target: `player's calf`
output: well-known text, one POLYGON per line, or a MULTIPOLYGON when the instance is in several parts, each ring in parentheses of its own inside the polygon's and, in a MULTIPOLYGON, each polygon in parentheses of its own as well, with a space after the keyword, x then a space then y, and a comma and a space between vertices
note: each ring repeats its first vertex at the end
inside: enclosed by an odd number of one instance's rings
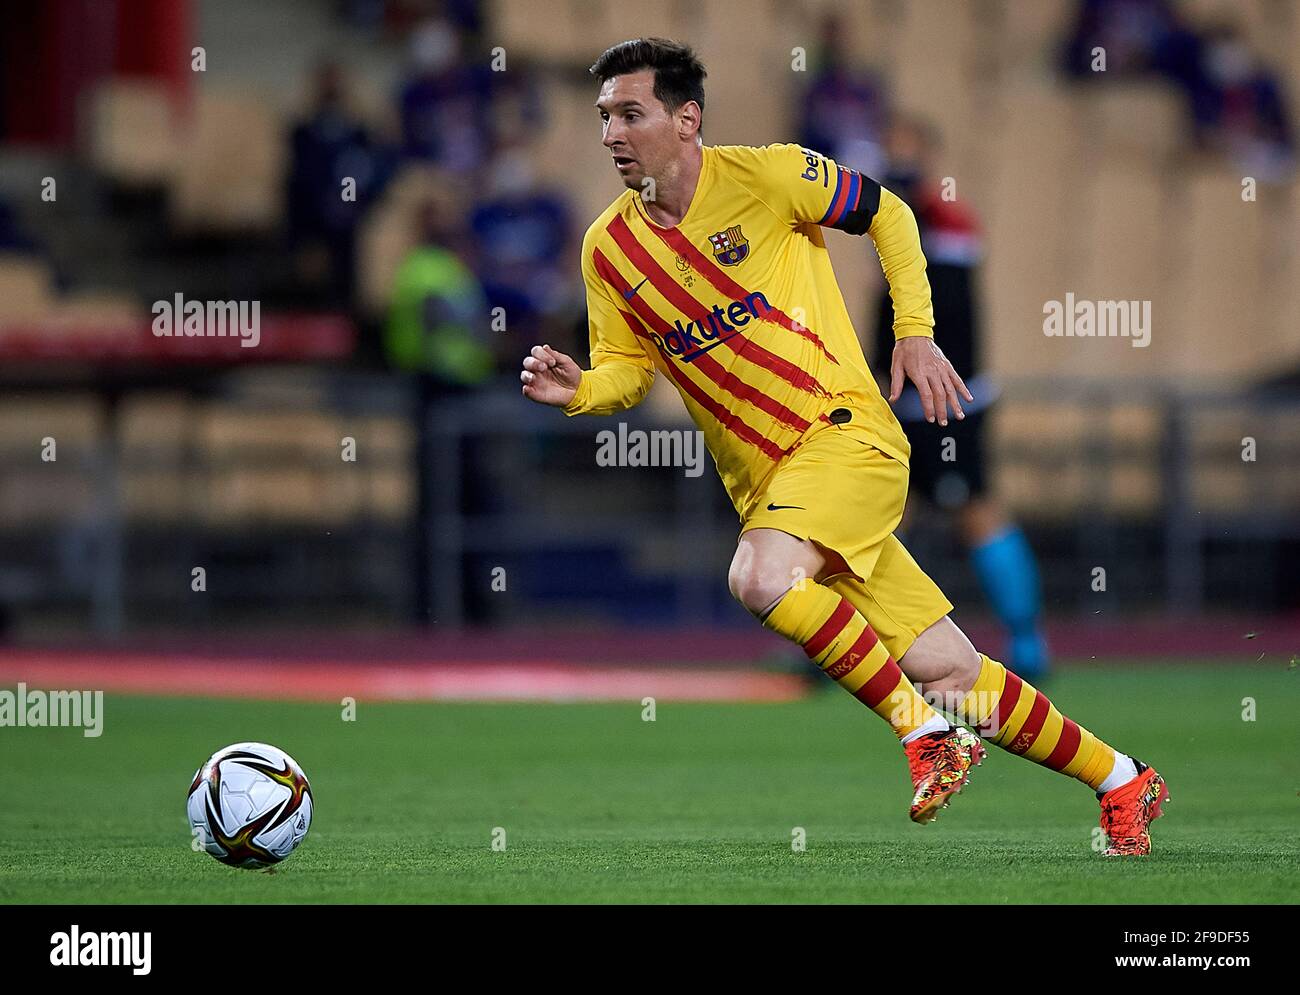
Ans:
POLYGON ((925 629, 913 642, 900 658, 899 663, 904 673, 912 680, 921 684, 927 700, 933 702, 941 699, 944 710, 951 711, 972 690, 979 676, 982 664, 981 656, 958 626, 946 615, 925 629))

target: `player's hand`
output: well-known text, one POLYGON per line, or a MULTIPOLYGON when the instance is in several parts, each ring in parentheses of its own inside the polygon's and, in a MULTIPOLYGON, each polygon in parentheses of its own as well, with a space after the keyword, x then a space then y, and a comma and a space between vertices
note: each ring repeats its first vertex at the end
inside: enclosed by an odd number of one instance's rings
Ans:
POLYGON ((953 367, 933 340, 924 336, 910 336, 897 340, 892 359, 889 403, 895 403, 901 395, 905 376, 915 384, 920 397, 924 414, 929 423, 937 422, 942 426, 947 426, 949 406, 958 420, 965 418, 958 395, 973 403, 973 397, 953 367))
POLYGON ((539 345, 532 348, 529 355, 523 361, 523 372, 521 372, 522 392, 525 397, 539 403, 561 407, 567 406, 574 397, 582 374, 581 370, 572 358, 546 345, 539 345))

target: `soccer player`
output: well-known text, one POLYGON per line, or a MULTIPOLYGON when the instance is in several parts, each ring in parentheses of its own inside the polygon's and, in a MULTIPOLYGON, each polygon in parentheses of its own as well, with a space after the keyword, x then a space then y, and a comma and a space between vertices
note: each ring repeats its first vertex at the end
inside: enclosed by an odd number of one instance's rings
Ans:
MULTIPOLYGON (((1026 536, 986 491, 984 464, 984 416, 992 391, 980 372, 980 327, 976 291, 976 267, 981 251, 977 220, 963 201, 948 198, 930 172, 939 141, 934 128, 919 118, 900 116, 890 123, 885 141, 888 164, 884 185, 912 208, 919 225, 935 322, 951 365, 974 390, 976 402, 966 406, 964 419, 944 427, 927 420, 917 391, 907 386, 893 407, 910 444, 910 490, 953 516, 983 591, 1008 636, 1008 665, 1020 676, 1039 680, 1047 675, 1048 658, 1040 621, 1041 599, 1037 565, 1026 536)), ((896 326, 892 299, 883 291, 878 300, 873 367, 879 383, 888 380, 896 326)))
POLYGON ((906 376, 917 388, 927 415, 945 426, 972 397, 933 340, 930 297, 916 223, 905 203, 871 179, 800 146, 703 146, 704 68, 689 47, 661 39, 635 39, 609 48, 594 64, 604 145, 627 189, 586 231, 581 258, 590 322, 591 370, 544 344, 523 360, 522 395, 570 414, 615 414, 640 402, 659 371, 674 384, 706 441, 742 526, 728 580, 732 594, 767 627, 800 645, 821 670, 888 723, 903 745, 914 787, 909 817, 926 824, 961 790, 986 753, 979 736, 949 723, 927 697, 1001 747, 1087 784, 1099 796, 1109 856, 1150 853, 1149 823, 1158 815, 1168 792, 1157 771, 1115 750, 1058 711, 1043 694, 973 646, 949 617, 952 606, 895 537, 907 494, 909 445, 868 367, 832 271, 821 227, 872 236, 896 309, 890 396, 898 397, 906 376))

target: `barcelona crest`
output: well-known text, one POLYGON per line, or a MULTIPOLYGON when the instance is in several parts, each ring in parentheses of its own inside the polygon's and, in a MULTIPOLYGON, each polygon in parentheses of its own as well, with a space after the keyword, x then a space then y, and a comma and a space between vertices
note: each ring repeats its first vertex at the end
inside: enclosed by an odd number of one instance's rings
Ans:
POLYGON ((716 259, 723 265, 732 266, 738 264, 747 258, 749 250, 749 242, 742 232, 741 227, 737 225, 729 227, 722 231, 708 236, 716 259))

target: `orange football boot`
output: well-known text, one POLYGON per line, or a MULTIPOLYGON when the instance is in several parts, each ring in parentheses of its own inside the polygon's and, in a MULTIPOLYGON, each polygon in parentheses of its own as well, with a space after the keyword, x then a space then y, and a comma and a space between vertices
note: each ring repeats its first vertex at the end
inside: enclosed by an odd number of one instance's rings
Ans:
POLYGON ((1138 775, 1127 783, 1098 796, 1101 806, 1100 824, 1107 836, 1110 844, 1104 852, 1104 856, 1149 856, 1151 849, 1149 827, 1151 822, 1162 815, 1162 805, 1169 800, 1168 789, 1163 779, 1154 768, 1135 760, 1138 775))
POLYGON ((968 783, 971 770, 984 760, 986 751, 979 737, 966 728, 958 727, 945 732, 926 735, 907 743, 904 747, 915 791, 909 817, 920 825, 931 822, 968 783))

